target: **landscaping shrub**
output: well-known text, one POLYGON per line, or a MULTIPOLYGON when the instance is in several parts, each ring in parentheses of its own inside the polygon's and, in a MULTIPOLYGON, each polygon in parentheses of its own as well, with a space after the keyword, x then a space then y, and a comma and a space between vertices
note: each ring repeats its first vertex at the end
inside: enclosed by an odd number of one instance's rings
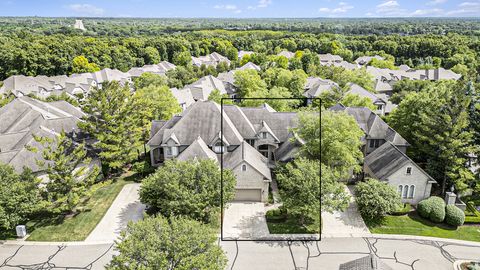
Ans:
POLYGON ((442 222, 445 218, 445 204, 443 200, 441 198, 437 197, 431 197, 427 199, 420 202, 417 207, 417 210, 420 216, 427 219, 431 220, 433 222, 438 223, 442 222))
POLYGON ((417 206, 417 211, 420 216, 424 218, 428 219, 432 208, 432 203, 429 199, 425 199, 420 202, 419 203, 417 206))
POLYGON ((356 185, 355 190, 356 201, 358 205, 359 210, 363 217, 372 220, 379 218, 398 209, 401 204, 399 194, 392 186, 374 179, 369 179, 365 182, 361 182, 356 185))
POLYGON ((432 197, 430 198, 432 201, 432 206, 429 218, 432 222, 439 223, 444 221, 445 217, 445 203, 441 198, 437 197, 432 197))
POLYGON ((450 225, 455 226, 462 226, 465 220, 465 215, 462 210, 457 207, 454 205, 447 205, 445 209, 446 211, 445 222, 450 225))

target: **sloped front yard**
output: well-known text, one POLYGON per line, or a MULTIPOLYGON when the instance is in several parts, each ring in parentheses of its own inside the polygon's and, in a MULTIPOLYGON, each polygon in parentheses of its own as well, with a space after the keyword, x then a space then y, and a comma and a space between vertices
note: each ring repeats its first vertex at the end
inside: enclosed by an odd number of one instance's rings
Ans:
POLYGON ((377 234, 391 234, 412 235, 445 238, 480 242, 480 225, 464 225, 457 228, 444 224, 436 224, 422 218, 415 212, 412 212, 407 215, 401 216, 386 216, 382 221, 376 222, 366 222, 367 225, 372 233, 377 234))

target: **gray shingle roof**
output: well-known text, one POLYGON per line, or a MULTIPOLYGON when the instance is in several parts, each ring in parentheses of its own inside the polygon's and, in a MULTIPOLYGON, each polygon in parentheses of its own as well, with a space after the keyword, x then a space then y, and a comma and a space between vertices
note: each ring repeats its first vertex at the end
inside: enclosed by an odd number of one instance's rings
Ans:
POLYGON ((217 161, 217 156, 206 144, 199 135, 196 140, 189 146, 177 156, 177 159, 183 161, 189 160, 197 158, 198 159, 212 159, 216 161, 217 161))
POLYGON ((404 146, 409 145, 407 141, 399 134, 394 130, 377 115, 368 108, 360 107, 351 107, 335 106, 329 109, 336 111, 344 111, 350 115, 352 115, 361 129, 363 130, 365 134, 367 139, 384 139, 391 142, 395 145, 400 146, 404 146))
POLYGON ((270 170, 267 165, 267 159, 261 154, 253 147, 249 144, 243 141, 239 147, 232 152, 223 155, 223 164, 225 168, 233 169, 233 168, 237 167, 240 163, 245 162, 254 168, 259 172, 267 179, 271 180, 271 174, 270 170))
POLYGON ((435 180, 424 171, 414 162, 405 154, 391 143, 387 141, 364 158, 364 165, 368 167, 370 171, 375 175, 372 176, 378 179, 384 181, 393 173, 394 173, 404 166, 408 164, 413 164, 419 169, 432 181, 435 180))
POLYGON ((225 86, 222 81, 211 75, 208 75, 189 85, 185 86, 184 90, 185 89, 189 89, 192 95, 195 100, 208 100, 208 98, 211 92, 216 89, 220 91, 221 94, 226 94, 227 92, 225 88, 225 86))

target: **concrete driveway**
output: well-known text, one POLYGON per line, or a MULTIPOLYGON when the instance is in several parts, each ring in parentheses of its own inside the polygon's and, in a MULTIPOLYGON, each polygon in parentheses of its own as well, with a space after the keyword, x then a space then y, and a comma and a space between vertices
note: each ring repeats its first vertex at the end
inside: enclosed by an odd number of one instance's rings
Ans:
POLYGON ((353 186, 345 187, 346 191, 350 193, 351 199, 350 204, 346 210, 342 212, 338 211, 331 213, 322 213, 322 237, 366 237, 371 236, 370 232, 364 222, 358 210, 357 204, 354 200, 353 191, 353 186))
POLYGON ((118 237, 123 229, 125 229, 129 221, 136 221, 142 219, 145 207, 139 200, 139 190, 140 186, 139 182, 134 184, 126 184, 117 196, 105 215, 96 227, 85 240, 85 242, 114 242, 118 237))
POLYGON ((227 205, 226 209, 224 209, 223 230, 223 239, 233 239, 250 240, 263 239, 269 236, 269 233, 265 216, 267 209, 263 203, 249 202, 232 202, 227 205))

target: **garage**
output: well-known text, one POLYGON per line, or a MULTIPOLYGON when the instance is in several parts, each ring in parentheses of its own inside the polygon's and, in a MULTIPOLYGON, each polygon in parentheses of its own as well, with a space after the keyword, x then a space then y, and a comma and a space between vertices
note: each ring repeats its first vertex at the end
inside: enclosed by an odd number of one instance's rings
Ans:
POLYGON ((235 197, 234 200, 237 201, 246 201, 261 202, 261 189, 236 189, 235 197))

